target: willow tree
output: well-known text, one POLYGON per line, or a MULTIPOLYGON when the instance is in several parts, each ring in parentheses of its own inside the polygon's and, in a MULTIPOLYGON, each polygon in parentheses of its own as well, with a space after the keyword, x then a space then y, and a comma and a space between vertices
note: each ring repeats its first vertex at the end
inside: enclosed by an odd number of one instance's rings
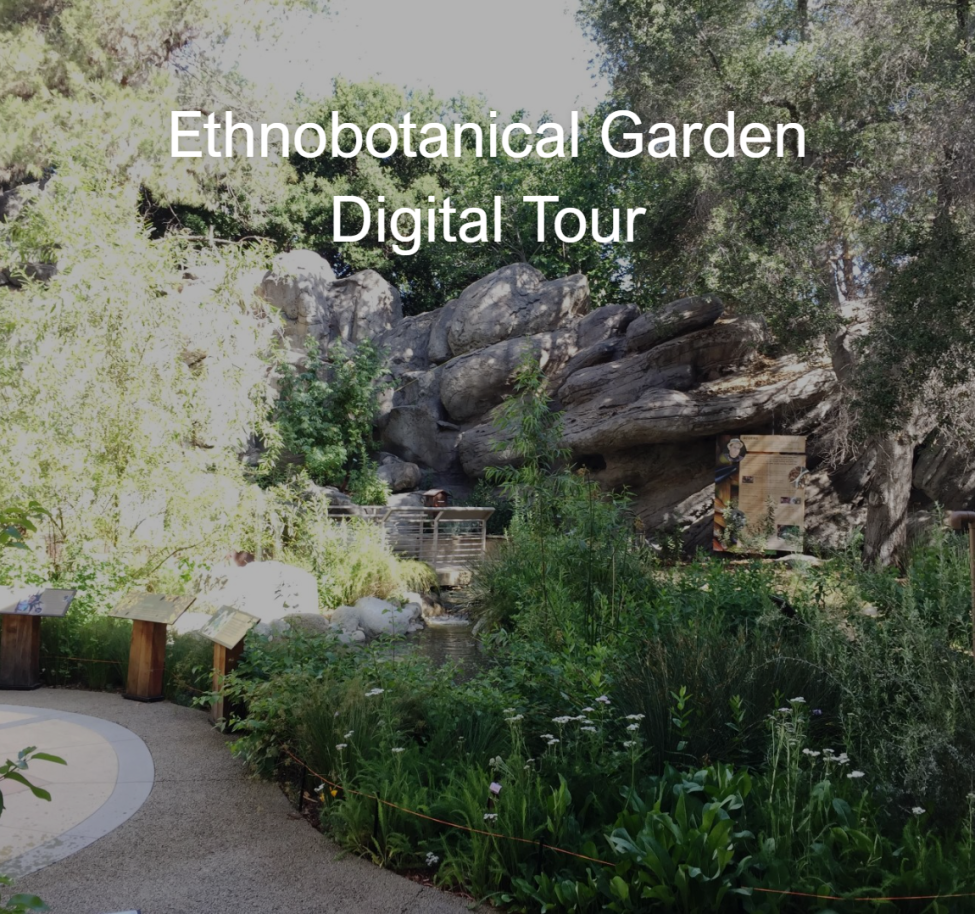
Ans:
POLYGON ((693 157, 642 162, 642 183, 653 188, 651 214, 633 254, 638 282, 663 296, 709 288, 764 312, 781 339, 798 346, 826 334, 867 494, 866 560, 885 563, 899 559, 905 542, 914 448, 937 424, 952 420, 951 397, 932 410, 929 399, 933 390, 951 391, 955 399, 970 388, 975 238, 973 220, 975 166, 975 59, 971 48, 975 21, 970 0, 933 3, 918 0, 583 0, 579 16, 600 44, 603 64, 620 102, 640 114, 645 124, 724 121, 733 110, 738 124, 799 122, 805 129, 805 155, 761 159, 693 157))
POLYGON ((252 301, 254 277, 237 284, 235 276, 266 261, 265 252, 229 245, 202 247, 178 231, 154 239, 142 211, 146 198, 202 203, 227 210, 259 197, 260 176, 250 163, 197 162, 169 157, 169 110, 243 101, 232 77, 212 71, 205 54, 246 13, 257 25, 269 4, 241 5, 220 0, 0 0, 0 191, 18 187, 25 205, 6 208, 0 238, 0 504, 35 499, 50 511, 51 542, 102 552, 109 549, 143 570, 170 554, 231 533, 250 493, 239 457, 245 441, 267 416, 267 367, 276 360, 273 318, 252 301), (209 285, 184 289, 186 271, 211 277, 209 285), (21 185, 39 179, 46 187, 30 194, 21 185))

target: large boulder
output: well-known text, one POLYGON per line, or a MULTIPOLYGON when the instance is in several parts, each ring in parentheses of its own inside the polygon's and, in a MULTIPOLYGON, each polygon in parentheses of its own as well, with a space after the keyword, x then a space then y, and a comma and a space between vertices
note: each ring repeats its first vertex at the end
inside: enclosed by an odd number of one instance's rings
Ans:
POLYGON ((576 352, 576 333, 572 330, 558 330, 503 341, 456 358, 444 365, 440 389, 441 400, 449 416, 456 421, 465 421, 481 415, 502 402, 513 390, 516 372, 530 353, 537 359, 542 370, 547 376, 558 376, 569 360, 576 352))
POLYGON ((407 492, 418 487, 422 477, 420 469, 415 463, 404 461, 391 454, 386 454, 381 457, 377 473, 380 480, 386 484, 393 493, 407 492))
POLYGON ((594 309, 583 317, 577 325, 578 345, 581 350, 626 333, 627 329, 639 316, 639 310, 635 305, 625 304, 611 304, 594 309))
POLYGON ((284 335, 293 349, 303 351, 308 336, 320 341, 328 336, 331 313, 328 290, 335 280, 335 275, 328 261, 312 251, 292 251, 274 256, 272 268, 264 275, 259 291, 266 300, 281 311, 284 319, 284 335))
POLYGON ((600 356, 599 346, 609 346, 605 354, 612 354, 612 341, 592 347, 579 355, 567 368, 568 378, 559 391, 560 402, 568 407, 592 401, 600 408, 625 405, 634 401, 645 391, 650 389, 689 390, 703 380, 710 380, 746 363, 754 357, 765 334, 764 321, 754 318, 734 318, 709 328, 689 333, 654 347, 648 351, 631 353, 618 360, 600 363, 597 357, 591 365, 580 364, 582 355, 600 356))
POLYGON ((387 367, 391 375, 398 379, 406 373, 425 370, 429 368, 431 361, 429 354, 431 331, 434 324, 440 317, 441 310, 404 318, 375 338, 376 347, 388 353, 387 367))
POLYGON ((305 570, 276 561, 253 562, 242 567, 235 565, 216 565, 197 581, 199 607, 216 610, 224 606, 231 606, 257 617, 263 622, 272 622, 297 613, 317 613, 319 608, 317 581, 314 575, 305 570))
POLYGON ((456 446, 460 428, 451 421, 442 404, 440 393, 443 365, 427 371, 404 372, 398 380, 396 389, 382 408, 377 421, 384 448, 407 461, 421 464, 439 471, 449 471, 457 462, 456 446))
POLYGON ((724 309, 723 304, 716 295, 690 297, 678 300, 664 306, 657 311, 645 313, 631 322, 626 329, 627 347, 629 351, 641 352, 668 340, 711 325, 721 317, 724 309))
POLYGON ((953 450, 937 440, 919 449, 914 467, 913 486, 930 500, 952 510, 969 510, 975 503, 975 466, 968 451, 953 450))
POLYGON ((460 300, 455 299, 434 312, 434 318, 431 323, 427 354, 431 364, 440 364, 449 360, 453 355, 448 338, 449 332, 460 300))
POLYGON ((447 334, 447 341, 452 355, 460 355, 502 341, 569 326, 589 310, 590 300, 588 281, 583 275, 574 275, 547 282, 539 271, 526 264, 513 264, 498 270, 468 287, 457 300, 447 334))
POLYGON ((403 319, 402 302, 398 290, 387 282, 380 274, 372 270, 365 270, 335 281, 328 287, 326 295, 330 314, 329 333, 330 340, 340 340, 353 344, 368 340, 374 340, 403 319))
POLYGON ((645 390, 632 403, 604 407, 597 398, 568 409, 564 418, 564 441, 576 454, 603 453, 641 445, 686 441, 737 429, 764 427, 778 417, 808 409, 826 396, 836 382, 832 371, 825 367, 812 367, 789 357, 765 367, 762 372, 749 380, 741 377, 703 384, 687 392, 655 388, 645 390))

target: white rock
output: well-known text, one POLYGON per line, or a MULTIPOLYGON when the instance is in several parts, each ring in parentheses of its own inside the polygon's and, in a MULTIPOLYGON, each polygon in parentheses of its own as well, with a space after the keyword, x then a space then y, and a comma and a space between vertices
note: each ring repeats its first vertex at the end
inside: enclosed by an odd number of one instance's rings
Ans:
POLYGON ((250 563, 242 567, 231 565, 215 566, 199 585, 199 603, 215 610, 229 605, 267 622, 300 613, 318 614, 319 609, 316 577, 308 571, 276 561, 250 563))
POLYGON ((359 626, 367 635, 374 636, 382 634, 407 634, 420 616, 420 604, 410 603, 400 607, 386 601, 373 597, 365 597, 356 602, 354 609, 358 612, 359 626))

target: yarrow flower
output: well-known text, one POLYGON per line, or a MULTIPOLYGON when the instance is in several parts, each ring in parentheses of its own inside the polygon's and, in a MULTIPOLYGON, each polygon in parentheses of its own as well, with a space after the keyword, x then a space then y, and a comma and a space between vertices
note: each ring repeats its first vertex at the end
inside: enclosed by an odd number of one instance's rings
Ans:
POLYGON ((813 758, 819 757, 821 754, 820 752, 807 748, 805 748, 801 751, 806 755, 813 758))
POLYGON ((397 754, 401 753, 405 751, 405 747, 395 747, 391 749, 391 753, 397 754))
POLYGON ((505 721, 509 723, 517 722, 523 720, 523 714, 517 714, 510 717, 505 718, 505 721))
POLYGON ((781 707, 777 709, 779 713, 788 714, 792 712, 792 709, 789 707, 781 707))
POLYGON ((584 713, 592 713, 596 710, 592 707, 586 707, 582 709, 583 714, 584 713))
POLYGON ((640 729, 639 723, 633 723, 628 725, 626 729, 629 731, 636 731, 640 729))
POLYGON ((552 721, 560 725, 564 725, 572 721, 574 719, 569 716, 559 716, 552 719, 552 721))
POLYGON ((790 699, 790 703, 796 704, 797 703, 802 704, 806 703, 806 698, 799 696, 794 698, 790 699))
POLYGON ((850 772, 847 776, 848 779, 857 779, 861 778, 865 776, 864 772, 857 770, 855 770, 850 772))
POLYGON ((340 751, 345 749, 346 747, 347 749, 347 743, 338 743, 340 744, 336 744, 336 749, 340 751))
POLYGON ((635 722, 641 721, 646 718, 644 714, 629 714, 631 715, 626 715, 625 719, 631 721, 637 721, 635 722))
POLYGON ((483 817, 485 822, 492 822, 496 821, 497 817, 497 813, 485 813, 483 817))
POLYGON ((372 697, 377 696, 384 693, 385 690, 381 688, 374 688, 365 693, 365 697, 372 697))
POLYGON ((549 746, 553 746, 559 743, 561 741, 557 738, 553 737, 547 741, 547 745, 549 746))
POLYGON ((596 698, 595 701, 602 704, 607 705, 611 704, 611 701, 607 695, 603 695, 596 698))
POLYGON ((916 816, 922 816, 925 812, 925 808, 917 806, 912 808, 912 813, 916 816))
POLYGON ((426 856, 426 862, 427 866, 434 866, 439 863, 440 859, 437 855, 429 851, 426 856))
POLYGON ((349 730, 344 736, 345 739, 349 739, 354 734, 354 730, 349 730))
POLYGON ((554 735, 549 733, 544 733, 546 734, 541 734, 540 738, 547 740, 550 740, 555 739, 554 735))
POLYGON ((585 732, 596 733, 597 729, 593 726, 584 726, 579 729, 585 732))
POLYGON ((636 741, 631 740, 622 742, 623 747, 628 749, 636 746, 637 745, 636 741))

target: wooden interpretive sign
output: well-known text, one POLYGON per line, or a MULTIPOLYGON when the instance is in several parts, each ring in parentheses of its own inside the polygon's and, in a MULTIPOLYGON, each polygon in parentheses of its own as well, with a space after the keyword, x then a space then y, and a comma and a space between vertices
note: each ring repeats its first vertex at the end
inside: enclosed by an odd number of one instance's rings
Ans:
POLYGON ((248 631, 259 622, 259 618, 229 606, 225 606, 220 609, 204 627, 200 630, 200 634, 219 645, 231 649, 239 645, 243 640, 248 631))
POLYGON ((174 596, 133 593, 123 598, 110 615, 116 618, 132 619, 133 623, 126 690, 123 694, 123 698, 146 702, 163 700, 163 678, 168 625, 176 621, 194 601, 195 597, 174 596))
POLYGON ((226 718, 231 710, 229 703, 222 695, 222 685, 224 677, 235 669, 243 650, 243 641, 247 632, 260 621, 259 618, 228 606, 220 609, 199 632, 214 643, 212 689, 218 696, 210 710, 210 717, 213 723, 226 718))
POLYGON ((137 593, 130 593, 120 601, 109 615, 115 617, 167 625, 174 623, 192 604, 196 598, 191 596, 171 596, 159 594, 137 593))
POLYGON ((721 435, 717 441, 717 461, 715 475, 714 551, 753 554, 778 551, 797 552, 802 548, 804 522, 806 470, 806 438, 801 436, 743 435, 739 436, 721 435))
POLYGON ((5 590, 0 596, 0 612, 3 616, 0 644, 0 689, 13 690, 30 690, 40 687, 40 621, 42 617, 64 617, 75 594, 75 590, 53 589, 39 591, 28 588, 13 591, 5 590))

